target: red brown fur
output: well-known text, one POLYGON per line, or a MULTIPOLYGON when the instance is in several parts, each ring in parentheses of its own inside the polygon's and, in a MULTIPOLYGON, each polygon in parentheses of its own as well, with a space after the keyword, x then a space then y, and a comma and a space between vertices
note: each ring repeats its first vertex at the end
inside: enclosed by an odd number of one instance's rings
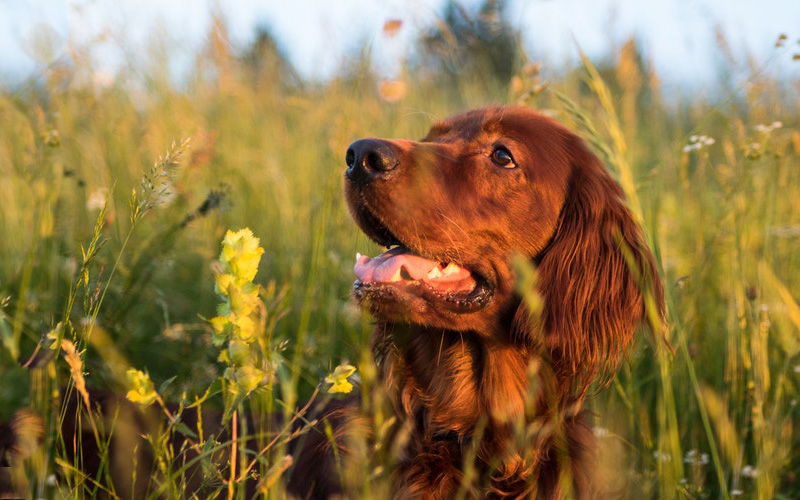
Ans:
MULTIPOLYGON (((397 417, 411 430, 406 448, 393 474, 396 498, 453 498, 461 488, 472 497, 592 497, 601 494, 592 482, 594 439, 581 404, 592 385, 609 380, 626 354, 638 325, 646 321, 645 295, 652 297, 658 316, 663 308, 662 290, 652 257, 639 228, 626 205, 622 190, 580 138, 554 121, 528 109, 495 107, 463 113, 434 125, 422 141, 372 139, 354 142, 348 151, 345 193, 354 220, 367 235, 384 246, 400 244, 407 252, 433 261, 452 262, 471 272, 477 284, 472 294, 459 291, 451 302, 418 279, 354 284, 354 295, 377 319, 372 342, 382 381, 391 398, 397 417), (532 315, 516 290, 515 254, 525 256, 537 269, 541 311, 532 315), (477 476, 466 482, 465 466, 473 466, 477 476), (474 464, 465 462, 474 448, 474 464)), ((319 440, 299 453, 289 489, 300 496, 322 497, 343 492, 335 477, 307 478, 331 459, 323 439, 319 440)))

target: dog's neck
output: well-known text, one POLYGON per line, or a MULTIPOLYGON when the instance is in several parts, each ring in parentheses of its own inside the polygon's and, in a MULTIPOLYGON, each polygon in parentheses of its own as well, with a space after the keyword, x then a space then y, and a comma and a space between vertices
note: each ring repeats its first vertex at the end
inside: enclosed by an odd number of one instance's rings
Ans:
POLYGON ((452 433, 462 437, 471 437, 476 428, 484 426, 496 427, 523 417, 528 386, 528 365, 530 360, 526 349, 508 342, 502 343, 483 338, 471 332, 459 332, 423 327, 418 325, 382 324, 377 326, 374 342, 376 357, 381 366, 385 384, 394 398, 396 409, 404 418, 417 421, 418 430, 427 437, 452 433))
MULTIPOLYGON (((512 492, 512 496, 528 496, 533 491, 559 491, 565 456, 579 497, 590 490, 588 472, 593 461, 590 451, 593 437, 579 406, 562 407, 563 402, 549 400, 548 376, 541 360, 527 348, 510 342, 500 343, 483 338, 473 333, 427 328, 416 325, 388 324, 379 323, 374 331, 373 346, 383 379, 401 421, 411 425, 412 438, 409 442, 403 482, 413 484, 416 477, 428 482, 431 466, 425 457, 449 456, 461 464, 468 443, 474 444, 476 465, 483 471, 493 468, 493 489, 512 492), (525 435, 533 428, 534 434, 527 437, 521 450, 514 433, 523 429, 525 435)), ((451 492, 443 497, 454 495, 459 483, 455 482, 451 492)))

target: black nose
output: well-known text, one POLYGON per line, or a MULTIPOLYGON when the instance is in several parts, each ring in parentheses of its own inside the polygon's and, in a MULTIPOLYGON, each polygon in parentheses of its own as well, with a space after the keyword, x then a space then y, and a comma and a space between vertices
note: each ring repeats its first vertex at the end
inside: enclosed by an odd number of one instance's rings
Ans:
POLYGON ((365 183, 377 176, 385 174, 396 168, 400 163, 392 148, 389 144, 383 141, 372 139, 364 139, 353 142, 349 147, 346 153, 347 177, 354 182, 365 183))

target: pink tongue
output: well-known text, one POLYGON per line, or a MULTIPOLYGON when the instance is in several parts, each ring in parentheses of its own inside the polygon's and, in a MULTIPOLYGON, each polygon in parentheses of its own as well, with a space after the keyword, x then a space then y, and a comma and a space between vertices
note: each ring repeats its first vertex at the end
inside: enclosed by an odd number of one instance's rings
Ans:
POLYGON ((391 281, 400 269, 404 267, 409 276, 415 280, 423 279, 432 268, 437 267, 438 263, 410 253, 407 249, 397 247, 371 259, 366 256, 360 256, 354 268, 357 278, 364 283, 391 281))
POLYGON ((444 266, 439 263, 412 253, 406 248, 398 247, 387 251, 372 259, 366 256, 358 256, 354 269, 356 276, 362 283, 381 282, 416 281, 421 280, 435 288, 444 291, 452 292, 473 290, 476 283, 470 271, 454 264, 444 266))

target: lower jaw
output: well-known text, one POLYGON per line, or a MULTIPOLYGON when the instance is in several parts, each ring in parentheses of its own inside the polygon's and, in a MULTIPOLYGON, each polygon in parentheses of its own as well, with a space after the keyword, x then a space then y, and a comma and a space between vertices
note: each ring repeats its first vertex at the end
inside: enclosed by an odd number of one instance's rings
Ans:
POLYGON ((354 297, 361 302, 396 303, 399 307, 404 303, 410 304, 416 299, 424 301, 431 307, 461 314, 479 311, 489 304, 493 295, 493 290, 482 280, 478 280, 474 289, 468 292, 449 293, 436 290, 421 281, 414 281, 406 283, 366 283, 356 280, 353 286, 354 297))

